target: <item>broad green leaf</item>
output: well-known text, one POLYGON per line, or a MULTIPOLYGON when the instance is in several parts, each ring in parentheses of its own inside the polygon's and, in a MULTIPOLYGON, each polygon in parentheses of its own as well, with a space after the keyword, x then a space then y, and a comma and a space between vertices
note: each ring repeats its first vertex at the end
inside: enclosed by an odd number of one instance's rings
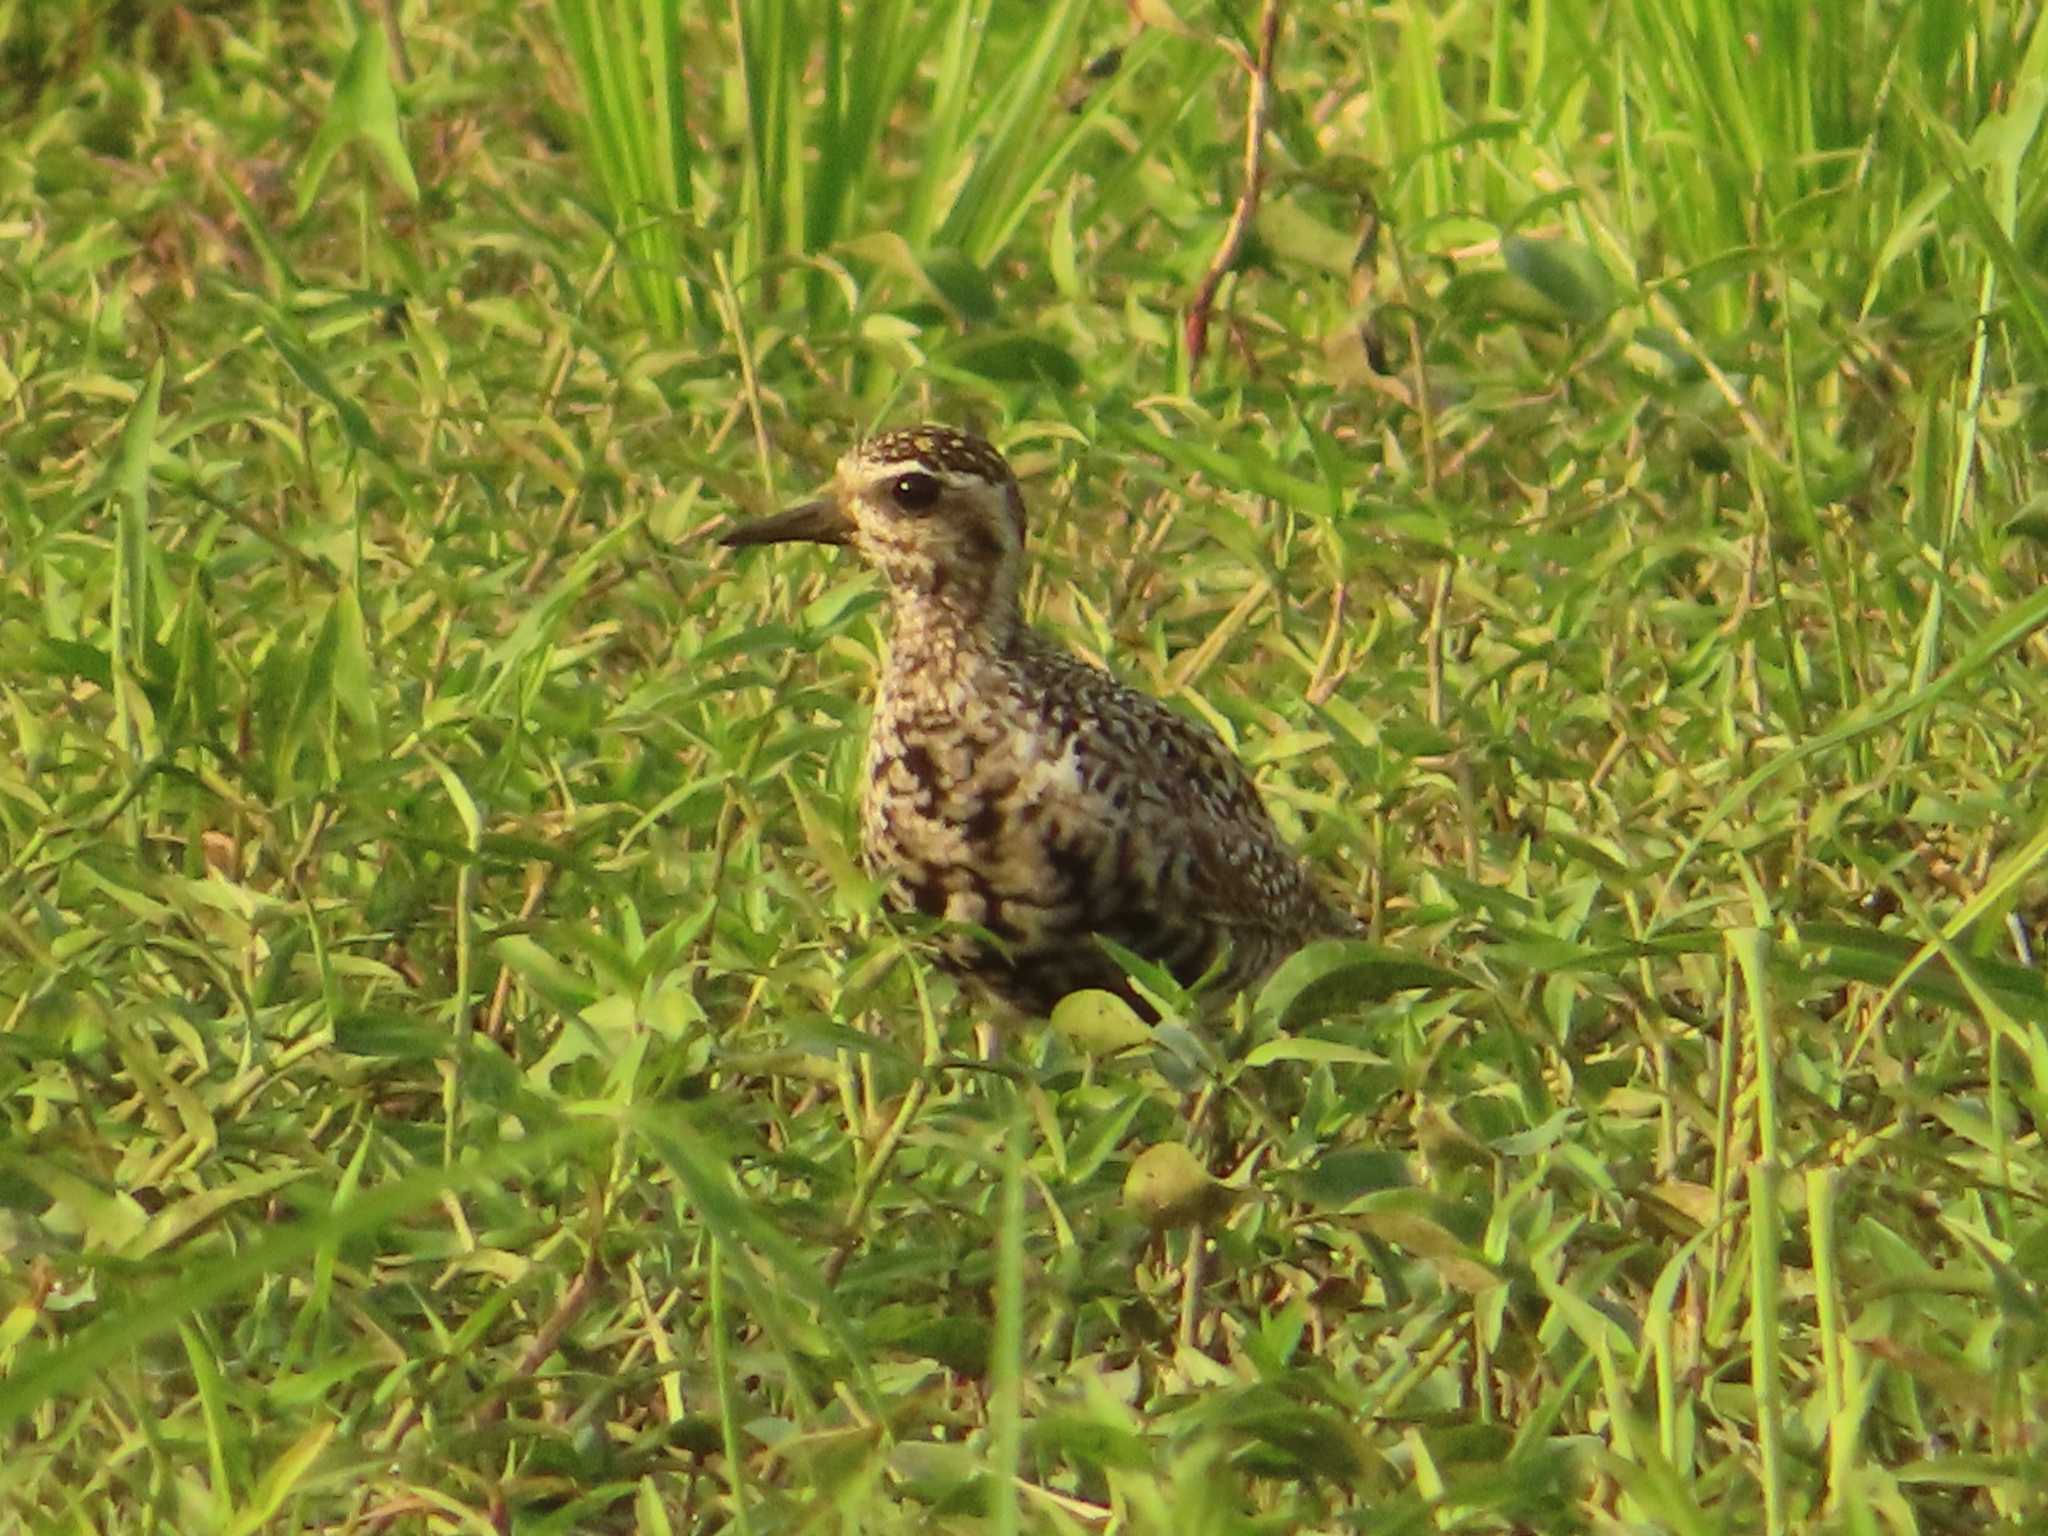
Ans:
POLYGON ((1256 1005, 1259 1012, 1286 1027, 1300 1029, 1334 1013, 1412 989, 1465 990, 1472 983, 1442 966, 1384 947, 1353 940, 1331 939, 1309 944, 1285 961, 1261 989, 1256 1005))
POLYGON ((421 194, 400 130, 398 106, 383 29, 366 12, 361 18, 356 38, 337 78, 327 111, 298 171, 298 213, 302 218, 312 205, 333 158, 348 144, 362 142, 375 156, 409 201, 417 203, 421 194))

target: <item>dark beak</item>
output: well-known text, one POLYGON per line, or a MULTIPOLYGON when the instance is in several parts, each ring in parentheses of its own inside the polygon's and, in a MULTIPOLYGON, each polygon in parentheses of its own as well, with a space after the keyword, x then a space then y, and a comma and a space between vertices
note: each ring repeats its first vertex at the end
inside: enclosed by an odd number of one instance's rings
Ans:
POLYGON ((716 542, 728 547, 737 547, 796 541, 843 545, 851 540, 852 524, 832 498, 821 498, 764 518, 738 524, 717 535, 716 542))

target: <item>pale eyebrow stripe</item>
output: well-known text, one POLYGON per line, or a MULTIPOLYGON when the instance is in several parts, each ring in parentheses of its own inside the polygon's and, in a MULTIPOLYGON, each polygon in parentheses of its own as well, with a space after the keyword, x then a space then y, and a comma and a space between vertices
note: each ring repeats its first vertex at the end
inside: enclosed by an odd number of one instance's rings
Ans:
POLYGON ((922 460, 893 460, 874 467, 874 479, 878 482, 894 478, 902 474, 914 472, 927 474, 948 486, 957 487, 994 484, 986 476, 974 471, 958 469, 922 460))

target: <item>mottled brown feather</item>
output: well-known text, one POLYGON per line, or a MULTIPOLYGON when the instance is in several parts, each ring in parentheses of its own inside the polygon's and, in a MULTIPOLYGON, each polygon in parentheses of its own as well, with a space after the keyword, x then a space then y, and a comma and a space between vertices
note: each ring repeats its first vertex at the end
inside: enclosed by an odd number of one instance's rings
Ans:
MULTIPOLYGON (((1213 732, 1069 654, 1022 622, 1017 603, 1024 537, 1022 499, 1008 464, 982 439, 929 425, 874 438, 842 461, 829 496, 845 520, 823 531, 814 507, 793 537, 844 537, 888 578, 894 625, 870 729, 862 805, 863 848, 894 906, 961 924, 940 942, 943 961, 1027 1013, 1043 1014, 1071 990, 1101 986, 1144 1006, 1095 936, 1111 939, 1190 985, 1219 965, 1218 993, 1250 987, 1308 939, 1360 931, 1356 918, 1329 901, 1274 827, 1248 775, 1213 732)), ((727 541, 756 542, 743 524, 727 541)))

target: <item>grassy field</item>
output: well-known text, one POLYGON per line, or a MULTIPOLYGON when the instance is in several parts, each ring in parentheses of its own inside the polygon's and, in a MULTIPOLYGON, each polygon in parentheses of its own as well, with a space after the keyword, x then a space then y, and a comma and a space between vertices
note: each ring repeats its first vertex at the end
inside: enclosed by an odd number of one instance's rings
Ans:
POLYGON ((832 1531, 2017 1533, 2048 1531, 2048 870, 2048 584, 2048 33, 2035 6, 1545 0, 1508 4, 788 0, 599 13, 593 3, 0 5, 0 1530, 103 1533, 832 1531), (1293 840, 1371 916, 1371 942, 1309 950, 1226 1018, 1069 1018, 977 1051, 982 1009, 926 966, 859 866, 852 805, 882 617, 875 580, 825 551, 719 552, 706 532, 809 490, 862 431, 931 418, 980 428, 1013 455, 1033 507, 1036 620, 1230 739, 1293 840))

